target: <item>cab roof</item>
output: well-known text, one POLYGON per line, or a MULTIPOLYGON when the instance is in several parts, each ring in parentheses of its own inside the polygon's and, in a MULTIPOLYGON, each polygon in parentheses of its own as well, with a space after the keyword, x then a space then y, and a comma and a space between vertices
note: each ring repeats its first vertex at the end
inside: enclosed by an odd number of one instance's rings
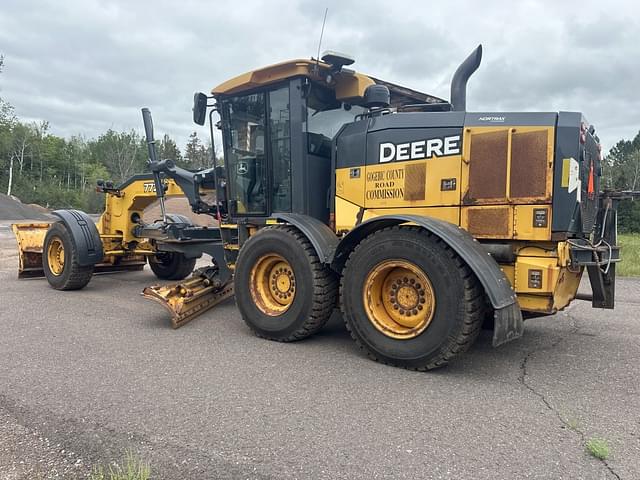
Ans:
POLYGON ((306 77, 316 81, 321 81, 336 91, 336 99, 356 104, 363 100, 364 92, 369 85, 380 84, 388 87, 391 95, 391 106, 395 107, 412 104, 425 103, 442 103, 446 101, 437 97, 382 80, 344 68, 337 70, 330 64, 312 59, 295 59, 271 65, 239 75, 226 81, 212 89, 211 93, 216 97, 237 95, 246 92, 293 77, 306 77))

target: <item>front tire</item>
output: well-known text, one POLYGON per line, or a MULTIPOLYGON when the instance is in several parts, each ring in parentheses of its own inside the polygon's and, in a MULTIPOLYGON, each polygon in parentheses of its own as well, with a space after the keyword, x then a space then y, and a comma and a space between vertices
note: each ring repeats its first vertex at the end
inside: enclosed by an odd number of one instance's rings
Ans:
POLYGON ((179 252, 159 252, 149 258, 149 266, 157 278, 164 280, 181 280, 185 278, 193 272, 197 259, 195 258, 188 258, 179 252))
POLYGON ((55 222, 49 228, 46 234, 43 247, 42 262, 45 276, 50 286, 57 290, 76 290, 81 289, 88 284, 93 274, 94 266, 79 266, 78 261, 79 256, 77 248, 73 240, 71 235, 63 222, 55 222))
POLYGON ((329 318, 336 305, 337 289, 336 275, 326 266, 321 263, 313 247, 307 238, 294 227, 281 225, 264 227, 246 241, 240 250, 234 274, 234 286, 236 302, 245 322, 258 336, 272 340, 286 342, 302 339, 319 331, 329 318))
POLYGON ((356 343, 373 359, 390 365, 416 370, 427 370, 443 366, 454 356, 467 350, 476 338, 482 325, 484 299, 483 292, 476 278, 465 263, 442 240, 420 228, 399 226, 378 231, 363 240, 350 255, 343 273, 341 288, 342 310, 346 325, 356 343))

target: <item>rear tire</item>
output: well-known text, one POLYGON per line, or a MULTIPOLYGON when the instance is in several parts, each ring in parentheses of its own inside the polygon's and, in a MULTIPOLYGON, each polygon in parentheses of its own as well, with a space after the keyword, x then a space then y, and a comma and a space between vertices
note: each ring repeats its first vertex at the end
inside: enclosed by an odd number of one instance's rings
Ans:
POLYGON ((63 222, 55 222, 49 228, 45 236, 42 258, 43 269, 47 280, 51 287, 58 290, 76 290, 81 289, 88 284, 93 274, 94 266, 79 266, 78 261, 79 256, 77 248, 74 243, 72 237, 63 222))
POLYGON ((295 228, 290 226, 271 226, 263 228, 247 240, 240 250, 234 274, 234 286, 236 302, 245 322, 257 336, 277 341, 288 342, 302 339, 319 331, 329 318, 335 307, 338 289, 336 275, 328 267, 321 263, 313 247, 307 238, 295 228))
POLYGON ((193 272, 197 259, 195 258, 186 258, 183 253, 177 252, 159 252, 155 255, 149 257, 149 264, 151 269, 157 278, 164 280, 180 280, 185 278, 193 272))
POLYGON ((378 231, 363 240, 350 255, 344 270, 341 285, 341 305, 345 322, 354 340, 373 359, 390 365, 416 370, 429 370, 445 365, 451 358, 467 350, 476 339, 483 321, 484 293, 475 276, 464 262, 439 238, 420 228, 399 226, 378 231))

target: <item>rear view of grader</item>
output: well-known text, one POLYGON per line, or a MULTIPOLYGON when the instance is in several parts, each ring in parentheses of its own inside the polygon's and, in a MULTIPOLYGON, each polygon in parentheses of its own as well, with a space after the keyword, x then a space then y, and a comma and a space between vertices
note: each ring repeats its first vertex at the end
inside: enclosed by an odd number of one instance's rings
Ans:
POLYGON ((180 282, 146 288, 144 294, 168 308, 177 327, 233 294, 244 321, 258 336, 277 341, 294 341, 316 333, 338 307, 354 340, 376 361, 422 371, 441 366, 471 346, 484 322, 492 321, 494 347, 523 334, 523 317, 554 314, 574 300, 585 269, 589 275, 593 308, 614 308, 617 247, 615 202, 600 192, 601 147, 595 130, 579 112, 522 113, 466 112, 466 82, 480 64, 482 50, 479 46, 460 66, 452 78, 450 102, 347 69, 354 60, 332 51, 319 60, 293 60, 248 72, 194 97, 194 121, 202 126, 208 114, 213 133, 213 112, 219 112, 224 146, 224 164, 194 173, 177 167, 171 160, 156 158, 150 113, 143 109, 152 174, 132 179, 117 188, 101 186, 107 195, 106 208, 97 226, 80 211, 57 211, 58 220, 45 230, 16 225, 21 251, 21 273, 26 275, 41 269, 55 289, 83 288, 92 271, 142 265, 147 257, 156 276, 180 282), (150 225, 141 221, 141 209, 154 199, 184 193, 194 212, 212 215, 218 220, 219 229, 192 226, 185 218, 163 213, 162 219, 150 225), (184 279, 203 252, 212 257, 212 263, 184 279))

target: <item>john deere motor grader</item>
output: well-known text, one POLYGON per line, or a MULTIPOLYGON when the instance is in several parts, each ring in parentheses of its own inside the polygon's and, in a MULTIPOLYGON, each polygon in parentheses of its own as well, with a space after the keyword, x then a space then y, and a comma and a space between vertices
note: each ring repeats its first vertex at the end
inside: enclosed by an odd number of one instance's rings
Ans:
POLYGON ((150 116, 144 113, 152 167, 157 183, 162 175, 179 183, 196 212, 214 214, 219 220, 219 240, 209 244, 214 266, 180 283, 145 288, 145 295, 163 303, 181 323, 216 303, 216 296, 235 288, 236 302, 244 320, 258 336, 277 341, 297 341, 318 331, 338 305, 353 339, 375 360, 419 371, 439 367, 472 345, 484 321, 493 320, 494 347, 523 335, 523 316, 550 315, 566 307, 574 299, 585 268, 591 284, 593 308, 614 308, 615 265, 618 260, 615 202, 599 193, 601 150, 595 131, 580 112, 517 113, 466 112, 466 82, 480 64, 482 51, 480 46, 459 67, 452 78, 450 102, 346 69, 354 60, 330 51, 319 60, 293 60, 243 74, 214 88, 211 95, 194 95, 194 122, 204 125, 208 109, 212 133, 214 111, 219 112, 225 155, 224 173, 214 168, 216 202, 200 202, 198 176, 176 168, 171 160, 156 160, 150 116), (200 307, 189 308, 191 298, 199 299, 200 307))

